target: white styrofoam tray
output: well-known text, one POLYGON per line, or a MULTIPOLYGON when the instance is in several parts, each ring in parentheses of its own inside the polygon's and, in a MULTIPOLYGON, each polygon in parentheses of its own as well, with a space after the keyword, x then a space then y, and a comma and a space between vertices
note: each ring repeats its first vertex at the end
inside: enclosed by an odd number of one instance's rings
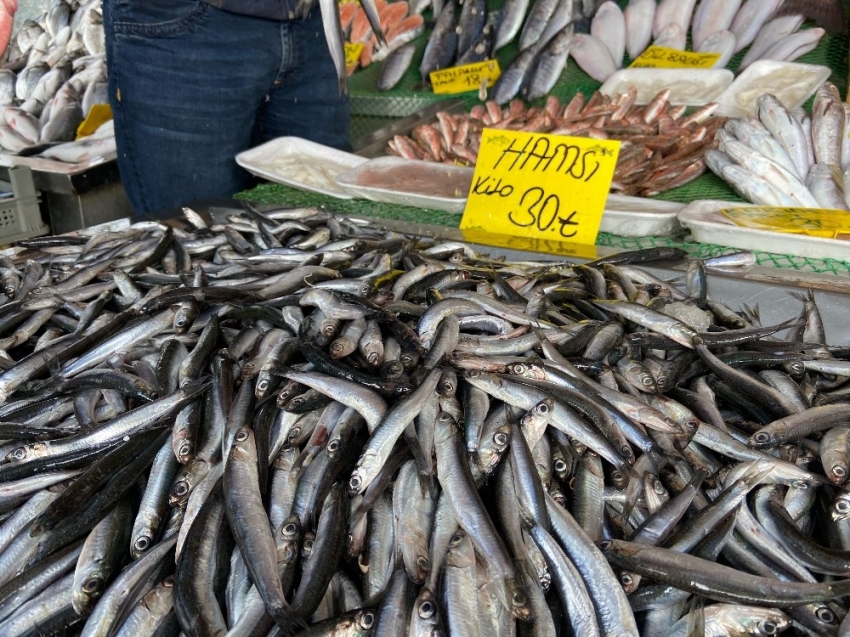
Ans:
POLYGON ((600 89, 601 94, 610 96, 624 92, 633 85, 637 90, 636 104, 647 104, 662 90, 670 89, 669 103, 678 105, 701 106, 713 101, 733 82, 734 74, 729 69, 672 69, 626 68, 616 72, 607 79, 600 89))
POLYGON ((406 159, 393 156, 386 156, 373 159, 338 176, 336 181, 337 185, 345 190, 353 196, 377 202, 404 205, 439 210, 459 214, 463 213, 469 189, 471 185, 474 169, 460 166, 406 159), (410 170, 421 178, 433 181, 434 191, 438 193, 440 181, 451 177, 464 183, 464 187, 458 192, 458 196, 450 196, 428 195, 405 189, 404 180, 398 180, 398 188, 388 188, 365 185, 358 182, 367 170, 410 170))
POLYGON ((831 70, 825 66, 768 60, 758 60, 746 68, 716 99, 719 105, 715 115, 731 117, 755 116, 757 98, 767 92, 771 93, 789 110, 802 106, 830 76, 831 70))
MULTIPOLYGON (((469 185, 465 187, 463 194, 457 197, 443 197, 408 192, 398 189, 372 187, 358 184, 357 179, 365 170, 386 167, 400 167, 414 170, 427 179, 430 172, 437 191, 439 180, 444 178, 447 172, 468 179, 467 184, 471 184, 474 169, 393 157, 382 157, 373 160, 339 176, 336 182, 354 196, 374 201, 440 210, 453 213, 462 214, 465 207, 469 185)), ((607 201, 600 228, 604 232, 614 233, 623 236, 666 236, 677 234, 681 229, 678 220, 678 214, 685 205, 679 203, 610 194, 607 201)))
POLYGON ((236 158, 236 163, 256 176, 302 190, 349 200, 352 196, 339 187, 334 180, 336 176, 367 161, 367 159, 298 137, 280 137, 238 154, 236 158))
POLYGON ((678 219, 678 214, 685 206, 680 203, 637 197, 609 194, 600 227, 600 231, 629 237, 648 236, 669 236, 678 234, 681 229, 678 219))
POLYGON ((694 240, 698 242, 722 245, 742 249, 820 259, 829 258, 845 261, 850 260, 850 241, 827 239, 803 235, 774 232, 738 226, 721 214, 720 209, 749 206, 750 204, 712 200, 690 202, 679 214, 679 222, 691 231, 694 240))

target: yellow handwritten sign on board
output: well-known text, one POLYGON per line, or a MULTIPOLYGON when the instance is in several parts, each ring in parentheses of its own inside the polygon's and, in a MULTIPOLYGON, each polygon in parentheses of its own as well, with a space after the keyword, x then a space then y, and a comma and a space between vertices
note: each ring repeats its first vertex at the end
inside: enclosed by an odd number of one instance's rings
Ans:
POLYGON ((834 239, 841 235, 850 235, 850 213, 842 210, 754 206, 752 207, 739 207, 720 210, 722 214, 739 226, 785 233, 800 234, 815 237, 834 239))
POLYGON ((431 72, 429 76, 432 85, 432 89, 435 94, 453 94, 466 92, 479 89, 486 78, 488 88, 494 85, 501 73, 499 65, 497 60, 486 60, 481 62, 447 68, 431 72))
POLYGON ((629 68, 678 68, 711 69, 722 54, 708 52, 702 53, 687 51, 652 45, 633 61, 629 68))
POLYGON ((460 228, 513 236, 591 245, 595 243, 617 161, 620 145, 617 141, 562 136, 493 129, 484 129, 475 170, 460 228))
POLYGON ((346 68, 359 64, 360 57, 364 48, 364 43, 350 43, 346 42, 344 46, 346 68))

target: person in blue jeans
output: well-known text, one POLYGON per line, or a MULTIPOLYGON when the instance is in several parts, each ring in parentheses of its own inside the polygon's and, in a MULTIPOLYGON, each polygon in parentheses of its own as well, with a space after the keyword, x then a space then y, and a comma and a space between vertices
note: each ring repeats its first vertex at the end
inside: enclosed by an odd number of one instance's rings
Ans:
POLYGON ((325 40, 318 5, 303 18, 296 17, 300 0, 103 0, 110 102, 114 115, 119 171, 135 214, 166 213, 177 206, 208 197, 231 196, 251 185, 250 176, 234 162, 235 154, 279 136, 294 135, 337 148, 348 149, 349 105, 347 96, 340 93, 335 69, 325 40))

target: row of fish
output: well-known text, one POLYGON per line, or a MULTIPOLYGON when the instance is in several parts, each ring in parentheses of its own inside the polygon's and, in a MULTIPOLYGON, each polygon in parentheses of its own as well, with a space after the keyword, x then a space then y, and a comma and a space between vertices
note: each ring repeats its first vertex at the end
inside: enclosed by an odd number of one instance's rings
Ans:
POLYGON ((463 243, 420 239, 312 209, 247 210, 212 225, 190 210, 172 224, 138 222, 126 230, 22 241, 23 251, 0 260, 0 277, 7 300, 0 308, 0 516, 0 635, 157 635, 452 636, 552 635, 772 635, 792 626, 801 634, 846 634, 850 565, 848 347, 829 347, 814 296, 800 295, 801 310, 779 326, 761 326, 756 307, 734 311, 708 293, 710 273, 744 271, 754 264, 749 252, 690 262, 679 281, 661 280, 639 264, 662 260, 685 262, 684 250, 663 248, 617 254, 583 265, 561 261, 492 259, 463 243))
POLYGON ((468 114, 458 115, 440 112, 435 123, 419 125, 412 130, 410 136, 397 135, 387 143, 388 154, 414 159, 472 166, 476 164, 483 128, 488 128, 618 140, 621 144, 611 192, 626 195, 652 196, 692 182, 706 171, 706 152, 716 147, 715 133, 725 125, 726 119, 711 115, 718 105, 710 104, 687 115, 685 106, 674 106, 668 102, 669 90, 663 91, 643 107, 635 104, 637 93, 633 87, 622 94, 607 96, 597 92, 587 98, 579 92, 564 106, 555 96, 549 96, 542 107, 529 107, 519 100, 512 100, 504 109, 492 100, 472 108, 468 114))
MULTIPOLYGON (((38 19, 25 22, 5 52, 3 67, 0 71, 0 146, 6 153, 36 155, 52 144, 74 141, 79 126, 94 104, 108 104, 103 29, 100 0, 68 3, 64 0, 55 0, 38 19)), ((45 157, 56 156, 48 151, 45 157)))
POLYGON ((706 153, 706 162, 711 170, 726 181, 743 197, 753 203, 772 206, 834 209, 850 211, 850 106, 843 102, 836 87, 828 82, 815 95, 811 116, 801 107, 789 112, 773 95, 765 94, 758 99, 758 118, 731 119, 716 134, 717 148, 706 153))
POLYGON ((589 34, 577 34, 572 41, 571 54, 579 66, 595 79, 603 82, 623 65, 625 53, 634 61, 650 44, 686 51, 689 33, 693 51, 720 53, 714 68, 724 68, 736 53, 748 48, 737 70, 743 70, 758 59, 790 62, 815 49, 826 31, 822 27, 800 30, 806 18, 803 8, 795 10, 793 2, 784 7, 783 0, 704 0, 697 5, 695 1, 662 0, 657 6, 655 0, 631 0, 623 12, 615 2, 607 1, 594 17, 589 34))

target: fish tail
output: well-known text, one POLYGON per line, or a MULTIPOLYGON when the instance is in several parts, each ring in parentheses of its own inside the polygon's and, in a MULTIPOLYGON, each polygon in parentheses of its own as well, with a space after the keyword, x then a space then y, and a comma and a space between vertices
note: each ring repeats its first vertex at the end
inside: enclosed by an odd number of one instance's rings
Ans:
POLYGON ((830 33, 847 33, 847 17, 841 0, 786 0, 773 16, 773 18, 791 15, 803 15, 806 19, 811 19, 830 33))

